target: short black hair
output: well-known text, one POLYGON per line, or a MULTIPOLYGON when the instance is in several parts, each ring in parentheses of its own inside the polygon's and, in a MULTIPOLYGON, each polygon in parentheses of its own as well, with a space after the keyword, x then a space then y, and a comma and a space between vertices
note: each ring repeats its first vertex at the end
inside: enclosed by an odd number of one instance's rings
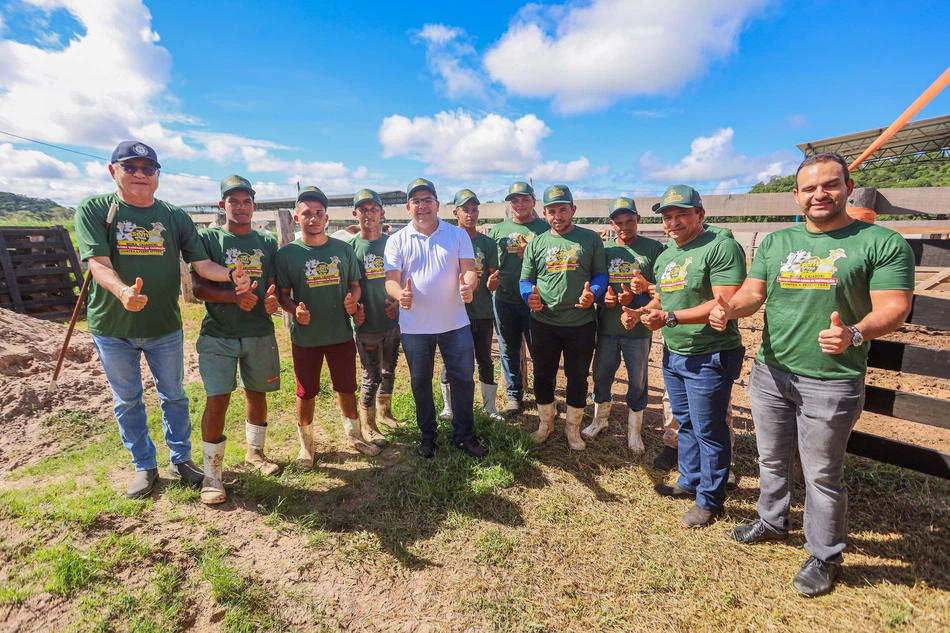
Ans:
POLYGON ((822 152, 808 157, 801 163, 796 171, 795 178, 795 187, 797 190, 798 184, 798 176, 801 170, 814 164, 829 162, 835 162, 841 166, 844 176, 844 180, 847 181, 851 179, 848 164, 842 156, 836 153, 830 152, 822 152))

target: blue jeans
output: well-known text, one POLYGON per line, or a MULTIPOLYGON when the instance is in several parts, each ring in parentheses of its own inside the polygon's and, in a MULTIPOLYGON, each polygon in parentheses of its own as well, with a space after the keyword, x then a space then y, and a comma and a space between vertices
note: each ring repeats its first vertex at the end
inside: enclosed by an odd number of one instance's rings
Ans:
POLYGON ((674 418, 680 422, 679 436, 678 467, 680 475, 677 483, 682 489, 696 493, 696 504, 709 511, 723 508, 725 497, 725 487, 731 460, 731 446, 726 414, 730 402, 733 383, 740 375, 745 348, 741 346, 735 349, 692 356, 683 356, 670 352, 665 346, 663 356, 663 374, 674 418))
POLYGON ((188 400, 183 388, 183 332, 178 330, 169 334, 150 338, 120 338, 92 335, 95 346, 114 397, 114 414, 118 424, 122 443, 130 453, 136 470, 157 469, 156 449, 149 435, 146 410, 143 400, 143 389, 140 362, 143 352, 153 377, 160 401, 164 437, 170 451, 171 463, 176 464, 191 460, 191 425, 188 400))
POLYGON ((422 439, 437 438, 437 424, 432 385, 436 347, 440 350, 448 375, 448 381, 452 394, 453 430, 452 441, 458 443, 471 439, 474 422, 473 402, 474 394, 474 347, 470 325, 455 330, 437 334, 412 334, 402 333, 401 339, 411 378, 411 385, 416 407, 417 424, 422 432, 422 439))
POLYGON ((844 459, 849 436, 863 409, 866 385, 862 379, 821 380, 795 374, 757 362, 753 364, 748 392, 752 407, 760 465, 760 489, 758 512, 763 521, 775 530, 786 531, 790 529, 789 512, 794 486, 793 471, 796 451, 800 454, 806 485, 804 518, 805 550, 818 559, 830 563, 840 563, 847 543, 847 489, 844 478, 844 459))
POLYGON ((493 300, 501 363, 507 387, 508 398, 522 401, 524 393, 524 387, 522 371, 521 345, 522 337, 525 339, 529 353, 533 357, 530 308, 524 303, 513 304, 497 300, 493 300))
POLYGON ((648 360, 653 337, 629 337, 599 334, 593 362, 594 403, 610 402, 612 386, 622 358, 627 370, 627 381, 626 402, 631 411, 641 411, 646 408, 648 399, 648 360))

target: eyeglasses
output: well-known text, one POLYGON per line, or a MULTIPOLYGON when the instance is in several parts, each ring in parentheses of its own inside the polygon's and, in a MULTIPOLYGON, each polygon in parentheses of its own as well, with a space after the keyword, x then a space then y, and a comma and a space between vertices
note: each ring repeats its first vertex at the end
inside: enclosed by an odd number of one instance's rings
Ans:
POLYGON ((137 171, 141 171, 142 174, 147 177, 153 177, 159 170, 155 167, 146 165, 144 166, 128 163, 118 163, 119 167, 128 175, 134 175, 137 171))
POLYGON ((424 198, 412 198, 408 201, 411 206, 415 207, 419 207, 424 205, 428 206, 433 204, 438 200, 432 196, 424 198))

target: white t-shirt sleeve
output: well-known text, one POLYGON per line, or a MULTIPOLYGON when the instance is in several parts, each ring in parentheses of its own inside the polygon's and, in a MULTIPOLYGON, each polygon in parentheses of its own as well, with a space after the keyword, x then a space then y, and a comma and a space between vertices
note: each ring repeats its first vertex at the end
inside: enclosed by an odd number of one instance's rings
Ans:
POLYGON ((475 257, 474 250, 471 238, 468 235, 463 229, 458 229, 459 243, 459 259, 474 259, 475 257))
POLYGON ((399 242, 401 241, 394 236, 387 241, 384 252, 384 271, 396 270, 401 271, 403 262, 402 254, 399 248, 399 242))

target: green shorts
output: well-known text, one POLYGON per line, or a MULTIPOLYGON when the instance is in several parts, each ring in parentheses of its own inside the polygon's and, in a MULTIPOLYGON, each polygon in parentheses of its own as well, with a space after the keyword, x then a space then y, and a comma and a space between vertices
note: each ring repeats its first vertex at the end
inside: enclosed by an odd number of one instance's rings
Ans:
POLYGON ((240 385, 245 389, 257 392, 272 392, 280 389, 280 367, 276 336, 272 333, 263 337, 227 338, 199 335, 195 346, 199 356, 199 369, 207 397, 228 394, 238 387, 237 370, 240 365, 240 385))

